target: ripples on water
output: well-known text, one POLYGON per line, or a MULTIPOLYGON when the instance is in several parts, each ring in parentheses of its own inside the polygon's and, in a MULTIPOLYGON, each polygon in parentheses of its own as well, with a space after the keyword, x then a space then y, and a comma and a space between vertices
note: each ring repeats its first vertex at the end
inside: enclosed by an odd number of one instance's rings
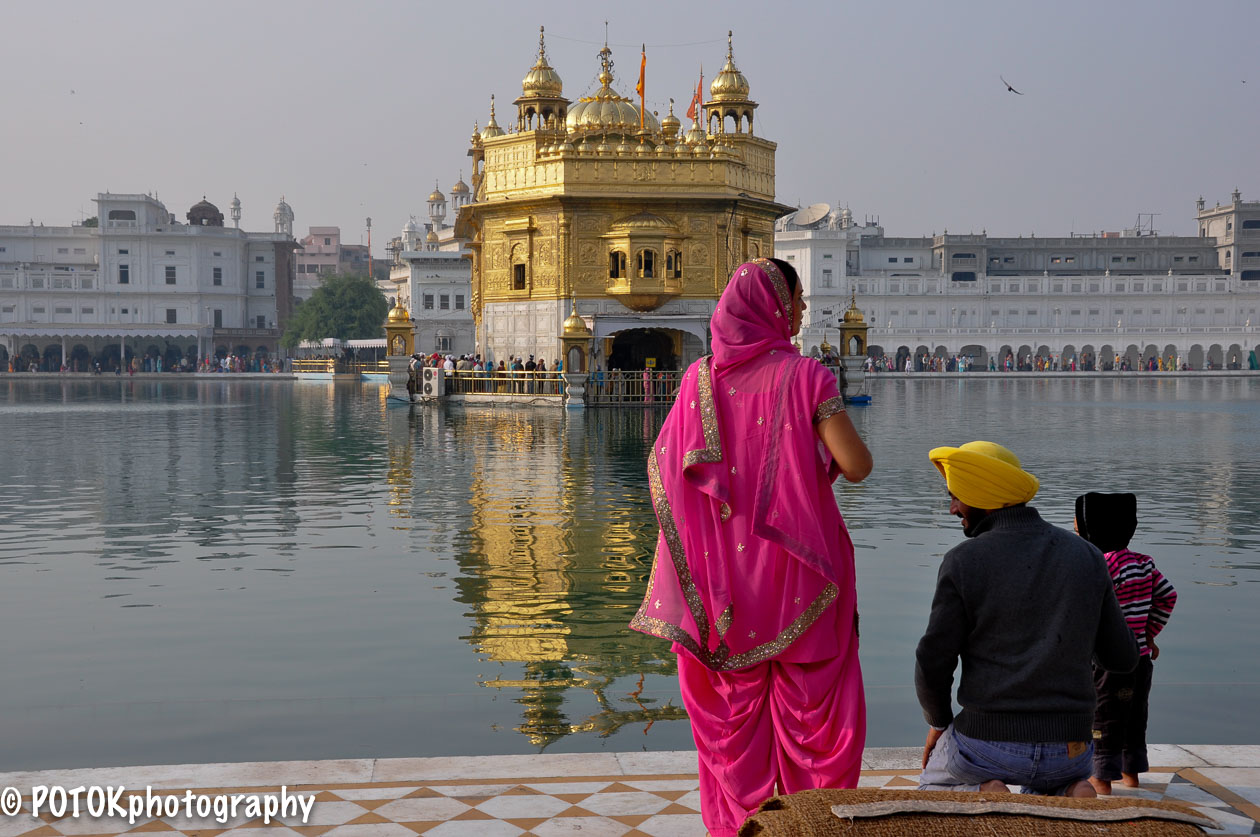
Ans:
MULTIPOLYGON (((7 442, 0 467, 0 583, 7 678, 0 699, 1 769, 165 762, 420 755, 691 746, 666 645, 625 628, 639 602, 657 535, 643 465, 664 412, 387 408, 376 385, 169 379, 165 381, 0 382, 0 422, 7 442)), ((1010 445, 1043 481, 1036 505, 1053 522, 1070 527, 1073 497, 1086 490, 1133 490, 1142 498, 1138 548, 1151 552, 1182 594, 1158 664, 1152 723, 1153 741, 1235 742, 1260 689, 1256 675, 1260 521, 1257 385, 1248 379, 876 381, 874 406, 850 412, 876 455, 876 473, 861 486, 838 485, 837 494, 857 546, 871 745, 913 744, 922 737, 911 681, 914 644, 925 625, 939 557, 962 537, 926 451, 982 437, 1010 445)))

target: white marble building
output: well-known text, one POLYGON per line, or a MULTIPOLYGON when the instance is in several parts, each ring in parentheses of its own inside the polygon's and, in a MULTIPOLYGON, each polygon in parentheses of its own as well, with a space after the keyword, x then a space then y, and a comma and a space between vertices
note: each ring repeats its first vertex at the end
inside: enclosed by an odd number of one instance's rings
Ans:
MULTIPOLYGON (((471 271, 466 242, 455 236, 453 227, 447 224, 447 199, 436 186, 427 199, 429 223, 419 224, 414 216, 405 225, 401 234, 390 242, 391 266, 389 281, 377 283, 389 300, 401 302, 416 323, 416 352, 460 355, 477 353, 474 323, 471 311, 471 271)), ((461 179, 451 188, 452 218, 470 198, 470 189, 461 179)))
POLYGON ((240 229, 241 207, 235 196, 230 207, 232 226, 225 226, 222 212, 204 199, 191 208, 182 222, 158 199, 149 195, 100 193, 96 198, 98 226, 47 227, 33 224, 0 227, 0 367, 7 370, 10 357, 23 372, 33 361, 43 368, 58 369, 64 358, 70 368, 85 372, 94 361, 106 368, 116 367, 121 354, 128 360, 161 358, 165 369, 173 368, 180 359, 216 354, 274 354, 284 320, 292 310, 293 259, 292 210, 283 201, 275 208, 273 233, 249 233, 240 229))
POLYGON ((835 330, 852 294, 870 326, 869 350, 903 360, 906 355, 970 355, 986 366, 989 357, 1042 355, 1068 361, 1088 355, 1097 358, 1099 369, 1118 355, 1135 365, 1154 356, 1179 358, 1197 369, 1239 362, 1245 368, 1260 322, 1260 201, 1244 202, 1236 191, 1228 204, 1207 208, 1201 198, 1197 205, 1199 236, 1165 236, 1141 229, 1066 237, 996 238, 984 233, 907 238, 887 237, 877 221, 854 224, 850 212, 817 205, 778 221, 775 254, 793 263, 801 274, 809 307, 800 340, 805 352, 812 352, 835 330))

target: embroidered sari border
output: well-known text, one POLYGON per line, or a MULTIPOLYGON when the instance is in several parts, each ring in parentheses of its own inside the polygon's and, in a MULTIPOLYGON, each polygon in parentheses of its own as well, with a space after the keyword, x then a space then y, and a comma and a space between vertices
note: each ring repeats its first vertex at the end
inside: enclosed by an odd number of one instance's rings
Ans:
POLYGON ((781 653, 800 637, 838 597, 839 589, 837 585, 829 582, 817 598, 774 639, 739 654, 730 656, 723 665, 723 669, 732 669, 748 667, 761 663, 781 653))
MULTIPOLYGON (((707 613, 701 600, 692 575, 688 566, 680 532, 661 478, 659 462, 654 448, 648 459, 649 489, 660 527, 688 608, 696 626, 701 649, 707 649, 710 627, 707 613)), ((681 631, 681 626, 675 626, 681 631)))
POLYGON ((812 422, 816 425, 835 415, 846 411, 842 396, 836 396, 823 401, 816 409, 812 422))
POLYGON ((780 268, 772 261, 766 258, 758 258, 751 261, 767 275, 778 298, 782 309, 782 316, 788 318, 788 322, 791 322, 792 310, 792 295, 787 286, 786 280, 780 268))
POLYGON ((695 464, 720 462, 723 458, 721 436, 713 394, 710 364, 712 356, 705 356, 697 366, 697 381, 701 422, 706 448, 689 451, 684 455, 682 465, 684 469, 695 464))

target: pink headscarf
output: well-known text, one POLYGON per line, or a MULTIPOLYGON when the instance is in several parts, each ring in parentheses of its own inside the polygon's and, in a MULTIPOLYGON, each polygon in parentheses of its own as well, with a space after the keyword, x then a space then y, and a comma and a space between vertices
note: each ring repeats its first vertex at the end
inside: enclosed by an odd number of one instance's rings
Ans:
POLYGON ((712 340, 715 371, 725 371, 773 350, 799 352, 790 341, 794 310, 793 295, 779 267, 772 260, 760 258, 737 268, 720 299, 711 322, 712 340))
POLYGON ((679 393, 648 460, 649 486, 661 531, 647 595, 631 627, 679 643, 706 666, 715 670, 743 668, 774 656, 802 634, 845 589, 852 591, 852 548, 829 485, 839 471, 821 449, 813 425, 817 374, 836 392, 834 383, 814 360, 801 357, 790 341, 793 301, 780 269, 767 259, 760 259, 738 266, 716 308, 712 322, 714 356, 695 362, 683 377, 679 393), (741 564, 761 554, 779 556, 778 548, 809 570, 795 575, 799 587, 767 592, 766 611, 775 611, 769 635, 778 638, 750 648, 728 647, 725 636, 734 618, 732 589, 740 586, 741 564), (765 435, 767 447, 758 457, 726 449, 730 441, 747 437, 747 427, 722 428, 719 414, 735 415, 715 401, 738 391, 758 400, 758 424, 767 419, 776 430, 765 435), (722 544, 722 526, 732 513, 733 478, 755 487, 754 499, 734 511, 763 545, 749 544, 751 552, 728 555, 722 544), (739 457, 759 471, 738 477, 732 463, 739 457))

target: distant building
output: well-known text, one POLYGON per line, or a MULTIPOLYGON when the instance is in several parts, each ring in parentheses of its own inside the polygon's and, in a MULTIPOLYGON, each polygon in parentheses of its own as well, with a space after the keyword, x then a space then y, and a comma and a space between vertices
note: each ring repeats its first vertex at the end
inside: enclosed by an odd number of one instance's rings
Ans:
POLYGON ((341 256, 340 228, 335 226, 310 226, 307 235, 300 240, 301 248, 297 254, 297 277, 295 283, 295 294, 299 300, 309 299, 319 285, 322 277, 334 275, 339 271, 341 256))
POLYGON ((148 195, 100 193, 96 198, 98 226, 47 227, 33 224, 0 227, 0 368, 7 369, 10 358, 21 369, 32 363, 55 370, 63 361, 84 372, 92 361, 117 368, 120 360, 162 358, 164 368, 207 354, 251 356, 276 353, 283 325, 293 310, 294 249, 292 209, 283 200, 275 207, 273 232, 250 233, 240 229, 241 204, 234 196, 230 207, 232 226, 225 226, 223 213, 204 199, 190 208, 182 222, 156 198, 148 195))
POLYGON ((297 257, 297 280, 295 284, 295 292, 299 300, 309 299, 325 277, 339 274, 346 275, 369 276, 371 272, 369 249, 367 245, 342 243, 340 227, 335 226, 310 226, 308 230, 308 235, 301 239, 301 248, 297 257))
POLYGON ((368 276, 370 272, 369 263, 369 250, 367 245, 349 244, 342 244, 338 258, 337 272, 345 275, 368 276))
POLYGON ((1120 356, 1134 366, 1155 356, 1178 358, 1196 369, 1246 363, 1260 319, 1260 201, 1244 202, 1236 190, 1228 204, 1207 208, 1202 198, 1197 203, 1198 236, 1166 236, 1145 228, 1066 237, 992 237, 982 234, 888 237, 876 220, 856 226, 849 211, 820 204, 781 219, 776 226, 775 251, 798 268, 809 306, 799 342, 808 354, 818 350, 829 330, 833 338, 852 294, 870 324, 868 351, 896 358, 900 370, 906 356, 965 354, 986 365, 989 357, 1059 356, 1063 362, 1092 355, 1101 369, 1120 356))
MULTIPOLYGON (((413 216, 387 247, 391 256, 389 279, 377 283, 386 296, 402 304, 416 322, 416 350, 423 353, 472 354, 476 351, 474 323, 471 311, 471 273, 467 242, 456 237, 453 228, 447 224, 447 199, 436 186, 427 199, 429 223, 420 225, 413 216)), ((470 200, 470 189, 461 178, 451 189, 452 216, 470 200)))

